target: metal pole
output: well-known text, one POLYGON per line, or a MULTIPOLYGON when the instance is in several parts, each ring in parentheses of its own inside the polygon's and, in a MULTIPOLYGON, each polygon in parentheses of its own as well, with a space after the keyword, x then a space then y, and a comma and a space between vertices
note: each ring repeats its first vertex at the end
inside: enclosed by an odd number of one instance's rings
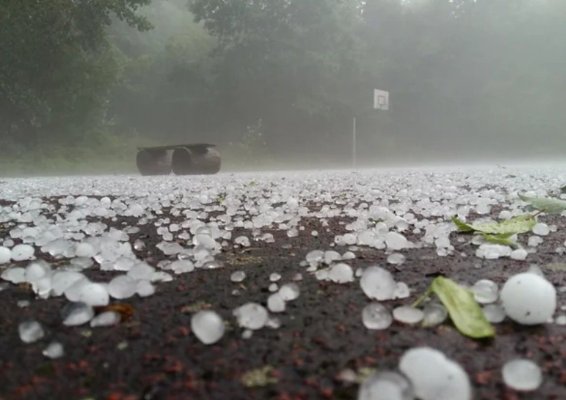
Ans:
POLYGON ((352 158, 353 168, 355 169, 357 165, 357 158, 356 139, 356 118, 354 115, 353 119, 353 123, 352 128, 353 128, 352 133, 353 134, 352 139, 352 158))

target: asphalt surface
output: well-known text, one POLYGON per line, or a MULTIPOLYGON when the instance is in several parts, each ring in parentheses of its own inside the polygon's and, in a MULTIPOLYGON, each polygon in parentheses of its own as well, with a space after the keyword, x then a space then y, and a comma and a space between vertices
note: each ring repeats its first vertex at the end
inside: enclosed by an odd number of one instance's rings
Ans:
MULTIPOLYGON (((449 321, 431 329, 394 322, 384 331, 370 331, 362 325, 361 310, 369 301, 360 288, 359 281, 343 284, 320 281, 301 264, 308 252, 315 249, 346 252, 351 246, 334 246, 334 237, 347 232, 346 226, 355 219, 344 215, 319 219, 311 215, 301 219, 298 237, 290 237, 275 225, 260 230, 274 235, 274 243, 252 240, 251 247, 225 246, 215 257, 224 267, 212 270, 201 270, 176 276, 172 282, 159 283, 153 296, 111 302, 119 305, 124 320, 116 326, 103 328, 67 327, 61 324, 61 310, 68 301, 63 297, 38 300, 28 284, 8 285, 0 294, 0 399, 325 399, 356 399, 359 384, 349 378, 352 372, 360 379, 371 370, 396 370, 401 354, 414 346, 429 346, 440 350, 465 368, 473 385, 475 399, 566 399, 566 326, 551 323, 530 327, 519 325, 507 319, 496 326, 495 339, 473 340, 460 334, 449 321), (285 312, 277 315, 281 323, 279 328, 264 327, 245 339, 231 312, 235 307, 250 301, 266 305, 270 284, 269 275, 276 272, 283 276, 278 283, 297 282, 301 292, 299 298, 289 303, 285 312), (523 393, 505 387, 500 371, 505 362, 518 357, 530 358, 541 367, 544 381, 535 392, 523 393), (226 321, 227 331, 217 344, 205 346, 191 333, 190 316, 199 309, 213 309, 226 321), (18 324, 27 319, 40 320, 46 332, 45 339, 25 345, 18 336, 18 324), (41 351, 53 340, 61 342, 66 350, 63 357, 50 361, 41 351), (239 283, 231 282, 230 275, 237 270, 245 271, 246 279, 239 283), (262 370, 256 381, 248 373, 262 370)), ((566 243, 566 217, 540 215, 538 220, 557 227, 524 262, 510 259, 484 260, 475 256, 476 247, 470 237, 452 231, 450 238, 455 250, 440 258, 433 246, 401 250, 407 259, 401 266, 387 265, 387 251, 363 246, 354 247, 355 259, 346 262, 355 269, 378 264, 389 269, 397 280, 407 283, 411 290, 410 298, 385 302, 389 308, 410 303, 424 292, 434 277, 441 275, 470 285, 480 279, 491 279, 501 286, 511 274, 524 271, 531 263, 540 266, 559 292, 559 307, 566 305, 566 273, 561 269, 545 268, 550 264, 564 263, 564 255, 555 251, 566 243)), ((46 183, 20 181, 29 186, 21 192, 3 189, 16 183, 5 179, 0 186, 0 206, 11 209, 25 193, 54 206, 43 209, 43 214, 55 219, 62 194, 57 192, 57 180, 46 183)), ((154 266, 167 257, 155 247, 162 240, 153 224, 147 223, 129 237, 130 244, 142 239, 146 246, 141 250, 134 250, 136 256, 154 266)), ((318 202, 296 197, 312 214, 330 203, 343 210, 349 201, 340 201, 343 191, 333 193, 333 187, 324 189, 332 195, 318 202)), ((118 196, 116 190, 107 190, 94 178, 72 191, 96 198, 118 196)), ((137 224, 139 220, 130 216, 100 218, 90 215, 89 221, 99 221, 118 229, 137 224)), ((154 214, 156 219, 170 218, 170 223, 182 222, 185 217, 174 212, 174 203, 154 214)), ((254 191, 266 188, 276 192, 277 188, 267 182, 274 177, 256 178, 245 176, 254 191)), ((84 271, 92 281, 108 281, 115 273, 94 268, 84 271)), ((0 242, 7 238, 15 223, 7 218, 0 225, 0 242)), ((56 260, 38 250, 36 255, 57 267, 66 264, 64 259, 56 260)), ((232 238, 242 235, 252 237, 250 229, 235 227, 232 238)), ((503 201, 490 209, 493 217, 509 205, 503 201)), ((209 222, 219 213, 213 211, 200 215, 203 222, 209 222)), ((525 180, 525 190, 540 188, 541 178, 535 183, 525 180)), ((513 181, 518 175, 499 170, 498 175, 513 181)), ((421 235, 406 231, 407 240, 417 242, 421 235)), ((487 181, 482 193, 500 190, 487 181)), ((462 189, 477 195, 478 189, 462 184, 462 189)), ((8 266, 25 266, 30 262, 20 261, 8 266)), ((278 176, 274 182, 283 182, 285 177, 278 176)), ((143 184, 143 178, 135 178, 136 183, 143 184)), ((526 246, 526 237, 518 240, 526 246)))

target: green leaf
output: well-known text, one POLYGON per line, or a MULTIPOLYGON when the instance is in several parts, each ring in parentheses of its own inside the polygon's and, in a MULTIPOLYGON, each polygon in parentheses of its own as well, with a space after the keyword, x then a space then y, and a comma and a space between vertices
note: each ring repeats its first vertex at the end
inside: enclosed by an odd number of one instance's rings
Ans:
POLYGON ((484 234, 493 235, 508 235, 508 237, 514 234, 529 232, 536 223, 535 217, 531 215, 520 215, 510 219, 497 222, 474 223, 470 224, 464 222, 455 217, 451 218, 461 232, 472 232, 476 231, 484 234))
POLYGON ((514 241, 510 239, 514 234, 510 233, 502 234, 496 234, 498 235, 482 233, 482 237, 488 242, 496 244, 512 246, 516 245, 515 241, 514 241))
POLYGON ((524 201, 530 204, 534 208, 543 212, 551 214, 559 214, 566 210, 566 201, 561 199, 553 198, 539 198, 524 196, 519 194, 519 198, 524 201))
POLYGON ((443 277, 436 277, 431 284, 431 291, 437 295, 447 310, 451 319, 456 327, 462 334, 472 338, 485 338, 495 336, 495 331, 493 327, 486 319, 483 312, 470 291, 460 286, 453 281, 443 277))
POLYGON ((469 232, 473 232, 474 230, 471 225, 468 224, 464 222, 455 216, 452 217, 452 221, 458 228, 459 232, 464 232, 462 233, 469 232))

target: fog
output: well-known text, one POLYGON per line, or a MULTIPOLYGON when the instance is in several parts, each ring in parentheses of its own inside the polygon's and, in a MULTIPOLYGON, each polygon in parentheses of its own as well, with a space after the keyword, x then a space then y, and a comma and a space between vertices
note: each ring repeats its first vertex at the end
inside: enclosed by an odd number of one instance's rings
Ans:
POLYGON ((11 0, 0 4, 0 170, 6 174, 54 171, 123 172, 135 169, 136 147, 186 143, 214 143, 222 154, 223 170, 346 167, 352 166, 353 119, 356 119, 356 166, 373 166, 514 161, 561 158, 566 148, 566 45, 566 2, 547 0, 310 0, 135 0, 96 2, 65 1, 51 7, 24 0, 11 0), (375 110, 373 102, 374 89, 389 91, 388 110, 375 110))

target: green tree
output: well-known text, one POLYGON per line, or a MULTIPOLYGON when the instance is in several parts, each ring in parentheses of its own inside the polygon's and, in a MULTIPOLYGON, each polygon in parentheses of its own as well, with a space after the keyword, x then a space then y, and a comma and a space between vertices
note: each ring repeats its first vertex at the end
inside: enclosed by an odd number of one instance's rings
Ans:
POLYGON ((79 140, 90 129, 97 126, 105 117, 108 90, 115 81, 118 68, 113 52, 107 41, 106 29, 111 23, 113 18, 117 18, 140 30, 147 30, 152 27, 147 20, 136 13, 139 7, 148 4, 151 0, 99 0, 85 1, 63 0, 3 0, 0 4, 0 94, 0 147, 4 152, 24 147, 38 147, 62 140, 68 141, 79 140))
POLYGON ((214 94, 217 119, 210 118, 210 128, 226 132, 244 132, 246 127, 262 120, 266 141, 277 147, 294 147, 299 139, 307 141, 318 135, 331 139, 350 125, 343 116, 351 117, 359 87, 363 85, 363 42, 359 36, 362 19, 361 12, 363 1, 327 0, 308 1, 298 0, 236 0, 227 2, 219 0, 194 0, 189 7, 198 21, 202 21, 210 34, 217 38, 219 45, 214 54, 213 75, 215 79, 214 94))

